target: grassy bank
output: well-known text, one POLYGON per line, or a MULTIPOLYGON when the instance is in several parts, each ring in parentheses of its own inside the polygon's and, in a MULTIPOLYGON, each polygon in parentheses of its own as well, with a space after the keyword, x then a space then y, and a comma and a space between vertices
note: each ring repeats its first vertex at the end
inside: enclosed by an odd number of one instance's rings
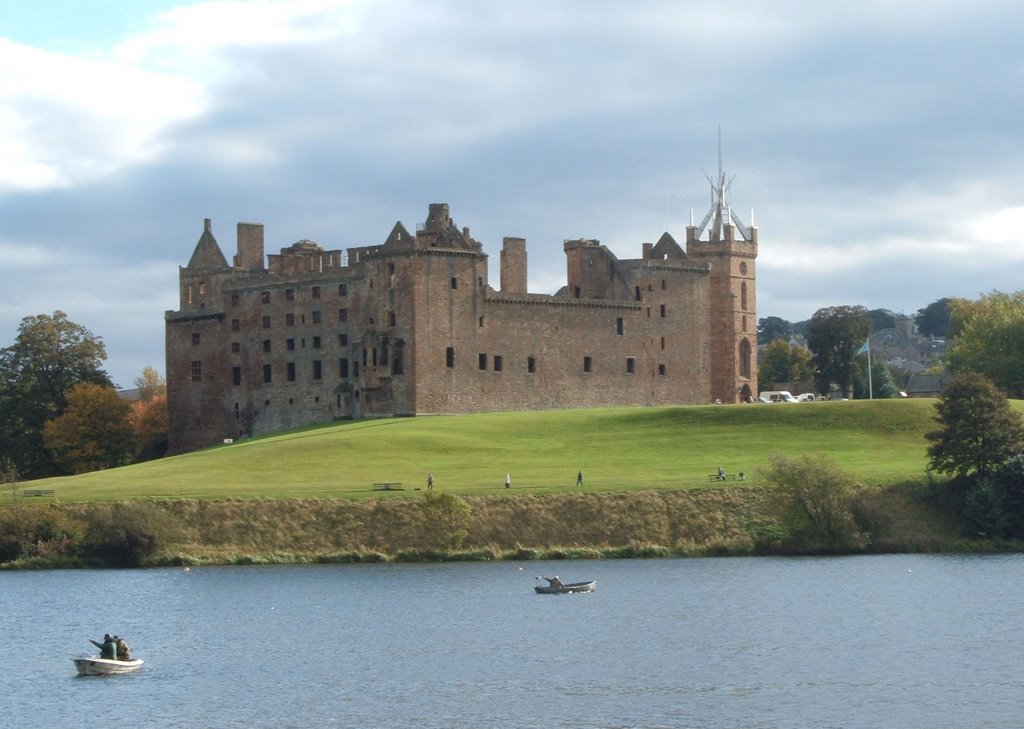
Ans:
POLYGON ((812 453, 825 454, 861 483, 856 510, 867 551, 935 551, 958 542, 960 526, 927 497, 925 432, 935 427, 933 401, 885 401, 760 406, 637 408, 510 413, 350 422, 280 434, 125 468, 24 484, 23 489, 53 489, 54 497, 8 497, 0 532, 35 519, 42 525, 34 552, 42 559, 18 564, 183 564, 535 557, 792 553, 769 508, 761 469, 775 452, 797 457, 812 453), (466 512, 426 511, 428 472, 436 475, 434 496, 447 498, 466 512), (721 484, 708 480, 721 464, 731 474, 745 472, 746 481, 721 484), (402 490, 375 491, 379 482, 402 482, 402 490), (584 469, 585 486, 576 487, 576 471, 584 469), (513 489, 503 488, 504 473, 512 474, 513 489))
POLYGON ((348 422, 253 439, 198 452, 112 470, 34 482, 30 486, 55 490, 60 501, 109 501, 145 498, 241 499, 258 498, 376 498, 373 483, 401 482, 405 491, 388 492, 388 498, 409 498, 434 473, 437 487, 465 496, 501 493, 505 474, 511 474, 514 493, 552 494, 574 492, 577 469, 583 469, 587 492, 703 488, 720 465, 732 474, 744 472, 748 486, 760 485, 760 470, 777 451, 793 456, 823 452, 864 483, 889 484, 920 478, 926 464, 924 432, 933 428, 933 400, 889 400, 774 405, 602 409, 425 417, 348 422))

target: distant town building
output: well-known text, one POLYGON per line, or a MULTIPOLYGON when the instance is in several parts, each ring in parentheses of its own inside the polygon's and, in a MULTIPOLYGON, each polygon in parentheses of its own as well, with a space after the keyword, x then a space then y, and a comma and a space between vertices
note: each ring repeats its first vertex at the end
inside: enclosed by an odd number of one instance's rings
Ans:
POLYGON ((933 365, 941 362, 945 354, 946 346, 945 340, 938 338, 922 336, 916 332, 914 320, 904 315, 896 318, 894 327, 880 330, 870 335, 870 349, 872 358, 878 361, 882 361, 894 369, 911 374, 922 374, 933 365))
POLYGON ((737 223, 727 203, 725 178, 721 173, 713 187, 714 203, 703 223, 686 227, 686 250, 667 232, 654 244, 643 243, 641 258, 621 260, 596 240, 564 240, 568 283, 554 295, 528 293, 526 240, 506 236, 500 253, 500 290, 488 285, 488 257, 467 229, 456 226, 446 204, 430 204, 425 222, 413 234, 398 222, 380 245, 329 251, 305 239, 264 258, 264 229, 260 223, 237 224, 237 252, 229 265, 207 219, 188 265, 179 269, 180 309, 166 312, 167 382, 171 453, 291 427, 346 418, 627 405, 660 405, 740 401, 756 395, 756 284, 757 229, 737 223))

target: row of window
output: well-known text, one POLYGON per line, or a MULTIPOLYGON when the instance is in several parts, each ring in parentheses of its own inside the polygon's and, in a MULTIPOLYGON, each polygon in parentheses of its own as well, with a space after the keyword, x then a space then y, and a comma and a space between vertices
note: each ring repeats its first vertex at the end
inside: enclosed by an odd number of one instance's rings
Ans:
MULTIPOLYGON (((338 363, 338 378, 346 379, 351 376, 359 378, 360 362, 355 360, 350 363, 348 358, 339 358, 338 363)), ((191 364, 191 381, 197 383, 203 381, 203 369, 201 360, 192 360, 191 364)), ((321 360, 311 361, 310 380, 319 381, 323 379, 323 364, 321 360)), ((391 375, 404 375, 404 364, 401 356, 397 355, 391 359, 391 375)), ((297 380, 296 362, 286 362, 285 367, 285 380, 292 383, 297 380)), ((272 384, 274 374, 274 367, 270 363, 262 365, 262 380, 264 384, 272 384)), ((231 368, 232 385, 239 387, 242 383, 242 368, 236 365, 231 368)), ((364 351, 364 360, 367 355, 364 351)), ((376 358, 376 350, 373 357, 376 358)))
MULTIPOLYGON (((263 290, 260 295, 262 305, 272 303, 272 291, 268 290, 263 290)), ((311 299, 317 300, 321 298, 321 288, 318 284, 310 287, 310 295, 311 299)), ((290 302, 296 299, 295 289, 291 288, 284 289, 285 300, 290 302)), ((338 296, 343 297, 348 296, 348 287, 347 283, 338 284, 338 296)), ((240 294, 232 293, 230 299, 231 307, 237 307, 240 305, 240 294)))
MULTIPOLYGON (((489 357, 487 353, 478 353, 478 370, 487 372, 489 360, 494 372, 503 372, 504 360, 502 355, 493 355, 489 357)), ((593 357, 584 355, 582 362, 582 371, 590 374, 593 370, 593 357)), ((635 373, 636 363, 636 357, 626 357, 625 364, 625 373, 630 374, 635 373)), ((455 363, 455 348, 449 347, 446 351, 446 367, 453 368, 455 363)), ((537 362, 535 356, 527 356, 527 373, 536 373, 537 362)), ((658 375, 665 376, 667 369, 665 364, 658 364, 658 375)), ((664 348, 664 342, 661 347, 664 348)))

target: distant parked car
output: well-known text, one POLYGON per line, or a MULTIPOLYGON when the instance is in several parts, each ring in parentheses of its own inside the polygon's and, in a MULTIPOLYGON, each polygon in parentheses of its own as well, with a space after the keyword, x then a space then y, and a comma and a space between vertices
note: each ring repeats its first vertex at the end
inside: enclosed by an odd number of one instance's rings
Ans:
POLYGON ((795 399, 799 402, 811 402, 817 400, 816 396, 812 393, 804 393, 799 395, 795 399))
POLYGON ((765 391, 760 393, 759 399, 775 403, 793 403, 798 401, 787 391, 765 391))

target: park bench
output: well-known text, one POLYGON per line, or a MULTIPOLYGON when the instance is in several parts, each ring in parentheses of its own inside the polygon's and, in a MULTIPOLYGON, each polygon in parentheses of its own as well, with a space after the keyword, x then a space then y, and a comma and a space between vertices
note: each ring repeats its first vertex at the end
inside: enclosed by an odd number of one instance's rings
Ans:
POLYGON ((385 491, 398 490, 403 490, 402 482, 380 482, 378 483, 374 483, 373 486, 374 490, 381 490, 385 491))
POLYGON ((21 492, 26 497, 44 497, 54 496, 56 490, 52 489, 26 489, 21 492))
POLYGON ((709 474, 709 481, 737 481, 739 477, 735 474, 725 474, 720 477, 719 474, 709 474))

